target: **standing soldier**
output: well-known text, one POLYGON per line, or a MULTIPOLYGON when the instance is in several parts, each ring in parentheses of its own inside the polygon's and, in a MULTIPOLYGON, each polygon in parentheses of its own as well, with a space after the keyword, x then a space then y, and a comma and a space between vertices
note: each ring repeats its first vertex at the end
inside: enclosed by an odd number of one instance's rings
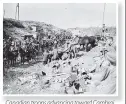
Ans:
POLYGON ((68 40, 67 43, 67 49, 70 45, 70 42, 68 40))
POLYGON ((44 50, 43 57, 43 63, 44 65, 48 63, 48 55, 50 53, 46 50, 44 50))
POLYGON ((25 43, 26 46, 28 44, 28 40, 26 38, 25 43))
POLYGON ((58 49, 54 47, 53 50, 53 55, 52 60, 57 60, 58 58, 58 49))
POLYGON ((54 47, 57 48, 58 44, 57 40, 54 40, 54 47))
POLYGON ((10 36, 8 40, 7 39, 7 43, 10 47, 12 43, 12 38, 10 36))

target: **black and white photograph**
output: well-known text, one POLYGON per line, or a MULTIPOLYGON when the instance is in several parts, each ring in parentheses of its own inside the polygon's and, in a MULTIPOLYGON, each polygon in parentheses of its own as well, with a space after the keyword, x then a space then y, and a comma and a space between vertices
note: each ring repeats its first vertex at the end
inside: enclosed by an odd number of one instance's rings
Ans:
POLYGON ((116 3, 3 3, 3 95, 53 95, 81 95, 85 96, 90 95, 108 95, 117 95, 118 93, 118 41, 118 28, 117 19, 118 12, 116 3))

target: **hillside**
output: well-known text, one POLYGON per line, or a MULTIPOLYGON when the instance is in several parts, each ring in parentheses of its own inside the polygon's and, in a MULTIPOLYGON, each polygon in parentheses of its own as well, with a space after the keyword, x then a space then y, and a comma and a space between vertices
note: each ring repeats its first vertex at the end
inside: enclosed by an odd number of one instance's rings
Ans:
MULTIPOLYGON (((103 34, 102 33, 102 28, 100 27, 92 27, 86 28, 82 28, 76 27, 78 28, 69 28, 68 30, 72 32, 73 36, 77 35, 84 36, 85 35, 90 36, 94 35, 92 36, 97 35, 103 34)), ((111 34, 113 37, 116 33, 116 27, 106 27, 107 31, 106 32, 111 34)))
MULTIPOLYGON (((21 36, 26 35, 32 35, 39 34, 44 36, 42 37, 49 35, 51 35, 51 38, 54 39, 60 40, 69 39, 73 36, 78 35, 84 36, 85 35, 91 36, 92 35, 100 35, 102 31, 103 30, 99 27, 95 27, 83 28, 75 27, 77 28, 68 28, 67 30, 61 29, 50 24, 47 24, 43 22, 27 21, 18 21, 14 19, 6 18, 4 18, 3 21, 3 33, 4 33, 3 35, 4 39, 7 39, 9 35, 10 36, 19 40, 22 40, 21 36), (36 27, 36 31, 33 31, 35 30, 31 27, 36 27)), ((107 29, 107 33, 111 33, 109 34, 114 35, 116 34, 116 27, 106 27, 107 29)))
POLYGON ((58 28, 50 24, 47 24, 43 22, 27 21, 20 21, 13 19, 8 18, 4 18, 3 21, 3 38, 6 39, 10 36, 13 38, 20 40, 24 39, 22 37, 22 36, 27 35, 33 35, 33 36, 37 34, 44 35, 44 36, 51 35, 52 38, 54 39, 58 39, 59 35, 61 39, 61 40, 65 38, 70 38, 72 35, 72 33, 68 31, 58 28), (33 29, 33 27, 36 27, 36 30, 33 29))

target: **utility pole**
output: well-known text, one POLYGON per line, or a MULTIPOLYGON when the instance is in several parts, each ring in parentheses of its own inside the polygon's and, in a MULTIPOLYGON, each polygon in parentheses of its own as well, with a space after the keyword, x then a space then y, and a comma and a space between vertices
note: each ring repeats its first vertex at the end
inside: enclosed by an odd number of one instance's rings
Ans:
POLYGON ((5 17, 5 11, 4 9, 3 18, 5 17))
POLYGON ((104 21, 105 17, 105 12, 106 2, 104 5, 103 17, 102 28, 102 33, 103 39, 105 36, 105 25, 104 21))
POLYGON ((104 24, 105 12, 106 3, 104 3, 104 7, 103 16, 103 24, 104 24))
POLYGON ((19 19, 19 2, 17 6, 18 8, 18 21, 19 19))
POLYGON ((17 3, 16 8, 15 19, 17 19, 17 14, 18 16, 18 21, 19 19, 19 3, 17 3))

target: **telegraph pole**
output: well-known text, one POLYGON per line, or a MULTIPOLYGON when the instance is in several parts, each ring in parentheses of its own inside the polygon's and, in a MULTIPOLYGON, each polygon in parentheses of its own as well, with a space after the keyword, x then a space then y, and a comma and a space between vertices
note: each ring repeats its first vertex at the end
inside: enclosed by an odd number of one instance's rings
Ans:
POLYGON ((19 19, 19 3, 17 4, 18 12, 18 21, 19 19))
POLYGON ((103 24, 104 24, 105 12, 106 3, 104 3, 104 7, 103 16, 103 24))
POLYGON ((105 17, 105 12, 106 2, 104 5, 103 17, 102 28, 102 33, 103 39, 105 36, 105 25, 104 21, 105 17))
POLYGON ((16 8, 15 19, 17 19, 17 14, 18 16, 18 21, 19 19, 19 3, 17 3, 16 8))
POLYGON ((3 18, 5 17, 5 11, 4 9, 3 18))

